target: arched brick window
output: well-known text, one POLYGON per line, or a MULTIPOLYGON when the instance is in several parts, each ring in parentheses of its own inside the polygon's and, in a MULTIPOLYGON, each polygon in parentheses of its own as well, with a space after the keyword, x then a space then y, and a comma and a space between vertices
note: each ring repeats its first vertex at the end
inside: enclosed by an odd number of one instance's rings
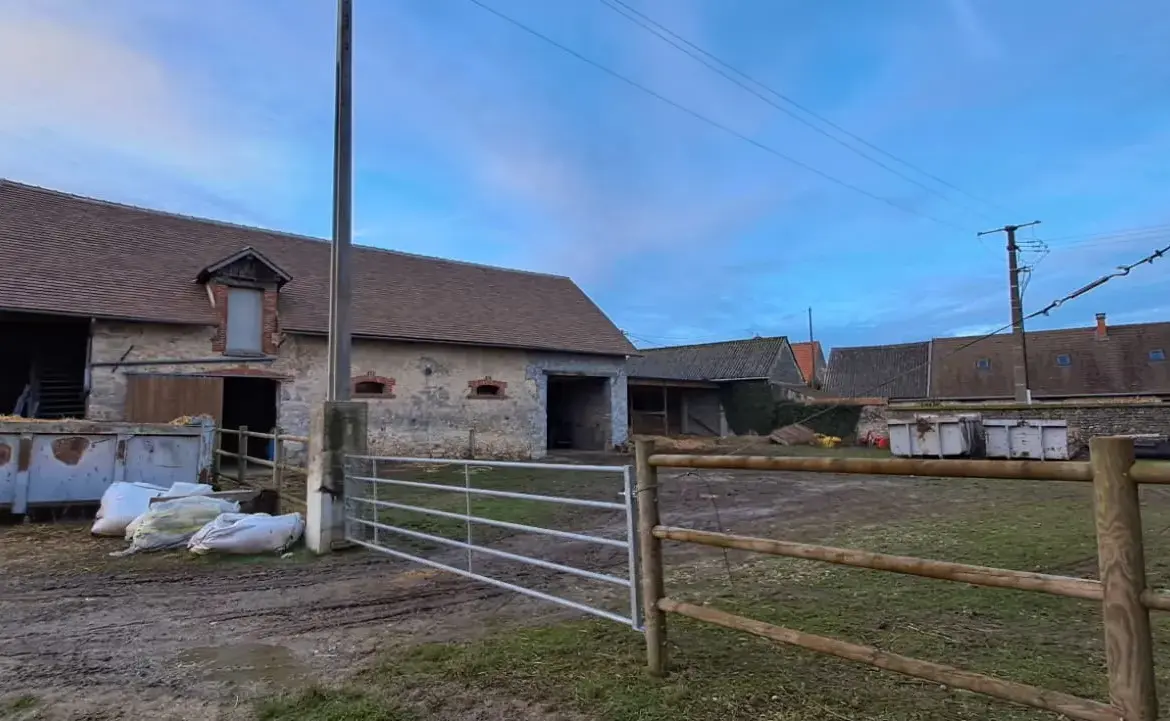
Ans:
POLYGON ((353 377, 351 391, 354 398, 394 398, 393 390, 395 383, 394 379, 381 376, 371 371, 364 375, 353 377))
POLYGON ((468 382, 470 398, 493 399, 497 399, 506 397, 506 393, 507 383, 502 381, 494 380, 488 376, 483 378, 474 380, 468 382))

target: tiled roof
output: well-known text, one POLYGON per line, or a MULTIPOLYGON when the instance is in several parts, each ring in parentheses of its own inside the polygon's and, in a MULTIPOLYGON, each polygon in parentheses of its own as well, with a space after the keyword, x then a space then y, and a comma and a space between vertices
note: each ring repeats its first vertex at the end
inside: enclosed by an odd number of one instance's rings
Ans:
MULTIPOLYGON (((1170 360, 1152 360, 1149 352, 1161 350, 1164 358, 1170 351, 1170 322, 1108 326, 1105 340, 1099 340, 1095 327, 1028 332, 1026 336, 1030 387, 1034 397, 1066 397, 1102 394, 1170 394, 1170 360), (1057 356, 1068 356, 1068 365, 1059 365, 1057 356)), ((1012 335, 1002 334, 977 342, 969 348, 955 351, 973 338, 939 338, 934 341, 934 360, 931 383, 932 396, 943 398, 1009 398, 1013 396, 1012 335)))
MULTIPOLYGON (((212 324, 216 321, 204 291, 194 280, 201 269, 249 246, 264 254, 293 277, 280 293, 281 324, 289 332, 322 333, 327 330, 330 245, 326 241, 94 200, 0 179, 0 309, 83 315, 165 323, 212 324)), ((352 260, 354 282, 352 315, 354 335, 614 355, 637 352, 601 310, 568 278, 471 264, 356 246, 352 260)))
POLYGON ((825 360, 820 341, 792 343, 791 347, 797 364, 806 383, 814 375, 814 367, 819 376, 823 377, 825 370, 825 360))
POLYGON ((931 350, 930 341, 904 344, 861 347, 833 348, 830 354, 824 390, 835 396, 846 397, 925 398, 928 393, 929 365, 931 350))
POLYGON ((630 378, 647 378, 677 380, 734 380, 766 378, 778 382, 801 383, 801 377, 784 336, 639 350, 643 357, 629 359, 627 371, 630 378))

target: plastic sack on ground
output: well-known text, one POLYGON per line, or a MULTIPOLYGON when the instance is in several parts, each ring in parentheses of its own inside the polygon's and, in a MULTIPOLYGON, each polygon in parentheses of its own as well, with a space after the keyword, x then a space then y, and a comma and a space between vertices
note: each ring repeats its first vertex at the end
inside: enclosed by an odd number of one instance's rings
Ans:
POLYGON ((103 493, 95 522, 91 529, 91 534, 105 536, 123 536, 128 525, 149 508, 150 499, 166 494, 166 489, 145 484, 114 482, 103 493))
POLYGON ((192 496, 156 503, 138 519, 136 528, 130 540, 132 545, 126 550, 110 554, 119 556, 142 552, 184 547, 189 539, 205 525, 223 513, 234 513, 239 511, 239 502, 203 496, 192 496))
MULTIPOLYGON (((208 495, 214 492, 214 488, 210 484, 205 484, 181 482, 175 482, 162 496, 170 498, 174 498, 199 495, 208 495)), ((137 529, 138 524, 142 517, 142 513, 126 526, 124 536, 125 540, 130 541, 137 529)), ((144 514, 148 509, 143 509, 144 514)))
POLYGON ((188 549, 195 554, 214 552, 237 554, 255 554, 282 551, 296 542, 302 535, 305 525, 301 514, 294 513, 277 516, 261 514, 224 513, 199 530, 188 542, 188 549))
POLYGON ((171 486, 166 495, 174 497, 201 495, 207 495, 214 492, 214 488, 209 484, 198 483, 176 482, 171 486))

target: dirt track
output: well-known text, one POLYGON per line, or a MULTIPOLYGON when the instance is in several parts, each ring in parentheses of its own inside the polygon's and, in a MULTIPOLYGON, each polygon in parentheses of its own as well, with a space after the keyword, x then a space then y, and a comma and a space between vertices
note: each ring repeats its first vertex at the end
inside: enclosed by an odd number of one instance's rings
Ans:
MULTIPOLYGON (((0 528, 0 637, 5 640, 0 662, 1 699, 30 693, 42 701, 30 719, 250 719, 251 697, 316 681, 338 680, 394 645, 472 637, 488 624, 532 622, 567 612, 498 589, 367 552, 353 552, 322 559, 297 558, 256 561, 185 558, 177 554, 113 559, 106 555, 125 544, 89 537, 86 524, 42 524, 0 528)), ((935 501, 930 481, 794 474, 764 481, 752 473, 679 474, 663 487, 663 522, 713 530, 717 524, 734 532, 781 533, 788 538, 817 538, 848 524, 869 523, 931 513, 944 505, 954 513, 956 495, 935 501)), ((515 537, 503 542, 507 547, 565 563, 622 572, 624 553, 615 549, 550 544, 547 540, 515 537)), ((498 565, 497 572, 519 582, 579 597, 585 591, 542 572, 498 565)), ((671 564, 694 560, 694 552, 671 549, 671 564)))

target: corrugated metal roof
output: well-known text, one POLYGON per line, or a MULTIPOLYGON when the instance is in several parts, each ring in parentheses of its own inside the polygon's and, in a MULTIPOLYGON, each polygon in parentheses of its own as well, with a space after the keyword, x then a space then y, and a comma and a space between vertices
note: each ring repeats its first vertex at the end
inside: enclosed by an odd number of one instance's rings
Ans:
POLYGON ((629 359, 628 374, 631 378, 648 378, 678 380, 736 380, 766 378, 780 382, 801 383, 801 376, 784 336, 682 346, 678 346, 640 350, 642 357, 629 359))
POLYGON ((860 347, 833 348, 830 353, 824 389, 827 393, 843 397, 925 398, 928 392, 930 341, 904 344, 860 347))

